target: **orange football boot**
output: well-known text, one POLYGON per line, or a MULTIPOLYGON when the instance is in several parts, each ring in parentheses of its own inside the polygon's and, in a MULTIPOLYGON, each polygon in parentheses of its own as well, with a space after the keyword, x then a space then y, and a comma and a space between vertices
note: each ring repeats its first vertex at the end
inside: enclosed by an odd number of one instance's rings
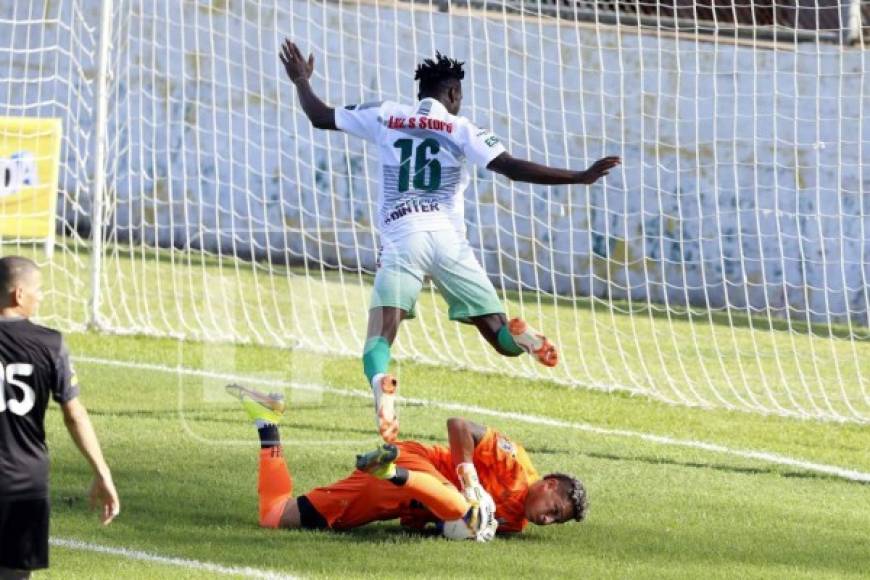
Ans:
POLYGON ((523 320, 519 318, 514 318, 509 321, 508 326, 509 331, 517 345, 529 354, 535 356, 540 363, 548 367, 555 367, 558 363, 558 353, 555 346, 542 334, 534 330, 523 320))

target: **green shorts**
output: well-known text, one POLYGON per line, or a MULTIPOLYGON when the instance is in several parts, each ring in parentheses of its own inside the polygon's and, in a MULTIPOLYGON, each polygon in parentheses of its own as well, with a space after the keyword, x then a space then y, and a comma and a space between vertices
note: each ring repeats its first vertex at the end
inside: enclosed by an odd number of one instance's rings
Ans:
POLYGON ((385 307, 396 307, 406 311, 408 318, 415 318, 415 305, 426 276, 430 276, 449 306, 448 315, 451 320, 467 322, 469 318, 488 314, 505 312, 494 287, 476 258, 468 242, 452 230, 413 233, 391 243, 385 243, 381 251, 371 299, 370 308, 385 307))

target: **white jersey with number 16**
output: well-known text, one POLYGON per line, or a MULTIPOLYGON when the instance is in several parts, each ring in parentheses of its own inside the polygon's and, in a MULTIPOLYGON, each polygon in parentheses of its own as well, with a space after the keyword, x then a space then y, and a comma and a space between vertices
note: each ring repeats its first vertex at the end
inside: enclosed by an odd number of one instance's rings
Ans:
POLYGON ((378 202, 378 223, 380 234, 385 241, 396 241, 413 232, 453 229, 465 239, 464 192, 470 181, 466 160, 483 167, 506 150, 495 135, 477 127, 465 117, 451 115, 441 103, 428 97, 412 107, 388 101, 354 105, 336 109, 335 122, 338 129, 376 144, 379 148, 380 162, 380 186, 378 202))

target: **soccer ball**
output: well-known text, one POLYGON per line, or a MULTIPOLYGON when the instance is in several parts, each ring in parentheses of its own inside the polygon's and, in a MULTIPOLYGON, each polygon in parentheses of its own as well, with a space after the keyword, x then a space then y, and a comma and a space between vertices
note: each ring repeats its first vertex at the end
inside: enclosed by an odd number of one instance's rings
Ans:
POLYGON ((473 540, 481 542, 487 542, 494 538, 498 524, 493 511, 487 510, 481 510, 478 506, 474 506, 463 518, 442 522, 442 535, 449 540, 473 540))
POLYGON ((442 527, 442 535, 449 540, 469 540, 474 538, 475 532, 471 529, 463 518, 443 522, 442 527))

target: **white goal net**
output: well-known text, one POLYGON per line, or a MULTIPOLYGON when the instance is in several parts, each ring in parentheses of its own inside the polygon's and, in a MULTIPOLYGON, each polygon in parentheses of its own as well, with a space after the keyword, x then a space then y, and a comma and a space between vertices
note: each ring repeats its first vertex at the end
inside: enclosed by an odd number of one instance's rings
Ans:
POLYGON ((870 84, 859 2, 730 3, 713 11, 709 2, 493 2, 73 0, 39 3, 15 0, 0 5, 0 115, 61 117, 64 124, 57 245, 44 320, 73 329, 94 321, 107 330, 270 344, 360 355, 377 246, 373 222, 377 183, 376 150, 354 138, 311 128, 276 55, 285 35, 316 56, 313 88, 332 106, 387 99, 411 103, 415 98, 414 67, 438 50, 467 63, 462 114, 499 135, 513 155, 561 167, 583 168, 602 155, 621 155, 622 168, 592 187, 541 187, 509 182, 479 169, 465 200, 469 239, 512 315, 522 316, 558 343, 563 362, 551 371, 525 358, 504 362, 470 328, 447 321, 445 305, 431 287, 421 295, 418 320, 403 325, 393 354, 401 358, 549 379, 575 386, 624 390, 669 402, 811 418, 868 422, 870 415, 870 141, 870 84), (106 32, 106 123, 97 124, 100 31, 106 32), (97 174, 105 183, 101 216, 92 216, 93 183, 97 174), (105 242, 94 259, 89 241, 94 223, 102 224, 105 242), (103 144, 105 162, 95 167, 93 152, 103 144), (108 7, 109 31, 100 22, 100 7, 108 7))

